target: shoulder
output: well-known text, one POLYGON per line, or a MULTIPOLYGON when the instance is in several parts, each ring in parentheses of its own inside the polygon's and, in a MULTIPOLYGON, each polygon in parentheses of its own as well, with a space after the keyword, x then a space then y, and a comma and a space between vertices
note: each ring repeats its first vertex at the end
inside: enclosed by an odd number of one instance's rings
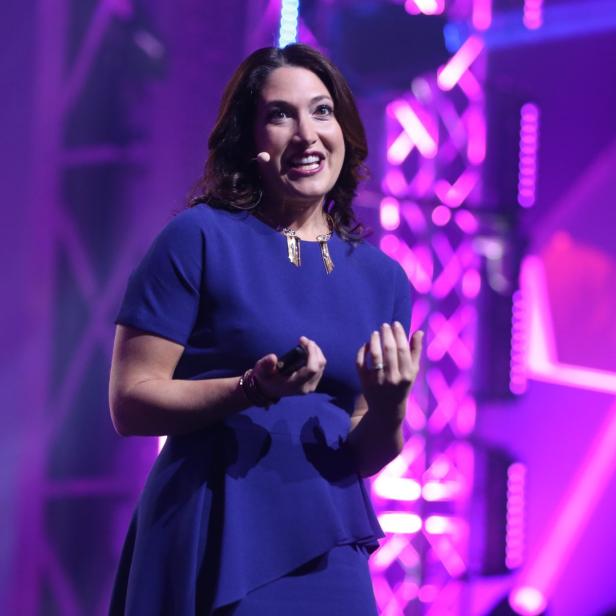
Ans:
POLYGON ((383 273, 385 272, 395 277, 406 276, 400 263, 385 253, 380 248, 364 239, 353 247, 348 248, 354 253, 356 259, 360 262, 362 266, 371 269, 375 269, 383 273))
POLYGON ((406 272, 402 265, 396 260, 371 243, 364 240, 353 248, 355 254, 357 267, 365 279, 369 279, 378 291, 384 297, 391 293, 397 301, 410 302, 412 292, 411 285, 406 272))
POLYGON ((215 234, 217 230, 225 229, 236 223, 238 218, 244 214, 218 209, 206 204, 200 204, 182 210, 173 217, 162 230, 160 236, 165 239, 175 242, 189 242, 199 240, 215 234))
POLYGON ((237 213, 213 207, 207 204, 200 204, 186 208, 177 213, 169 222, 166 228, 171 228, 178 231, 185 230, 192 228, 206 228, 210 226, 214 226, 230 224, 236 220, 242 213, 237 213))

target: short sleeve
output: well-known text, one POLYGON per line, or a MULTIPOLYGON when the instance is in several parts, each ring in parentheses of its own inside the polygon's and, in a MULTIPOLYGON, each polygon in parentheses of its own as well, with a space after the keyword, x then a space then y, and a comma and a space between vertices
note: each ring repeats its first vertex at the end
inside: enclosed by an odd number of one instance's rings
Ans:
POLYGON ((409 332, 410 327, 412 303, 411 298, 411 286, 407 276, 403 268, 396 262, 395 293, 394 302, 393 321, 397 320, 403 325, 406 332, 409 332))
POLYGON ((130 326, 171 340, 185 346, 197 319, 200 301, 205 239, 202 229, 191 210, 187 210, 174 218, 157 237, 139 265, 130 276, 122 304, 115 323, 130 326))

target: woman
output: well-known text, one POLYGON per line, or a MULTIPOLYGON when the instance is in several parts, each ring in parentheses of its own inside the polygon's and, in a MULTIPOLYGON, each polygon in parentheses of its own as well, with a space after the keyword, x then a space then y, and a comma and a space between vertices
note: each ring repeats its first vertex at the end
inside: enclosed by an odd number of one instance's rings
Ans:
POLYGON ((322 55, 305 45, 259 49, 242 63, 227 86, 209 145, 209 155, 199 197, 164 229, 130 280, 119 316, 110 378, 110 405, 114 425, 120 434, 170 435, 148 479, 125 544, 112 602, 111 614, 295 614, 376 614, 366 559, 382 535, 361 478, 375 473, 399 453, 407 396, 418 371, 422 333, 407 338, 410 310, 409 284, 400 266, 363 240, 351 206, 367 152, 363 128, 350 91, 339 71, 322 55), (306 363, 288 375, 277 368, 279 356, 298 343, 305 351, 306 363))

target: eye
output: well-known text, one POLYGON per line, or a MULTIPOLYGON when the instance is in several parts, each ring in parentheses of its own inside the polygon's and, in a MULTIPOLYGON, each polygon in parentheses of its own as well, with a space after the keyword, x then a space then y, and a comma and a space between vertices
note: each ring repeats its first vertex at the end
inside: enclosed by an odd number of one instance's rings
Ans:
POLYGON ((315 115, 320 116, 327 117, 333 115, 333 108, 331 105, 323 103, 323 104, 318 105, 315 110, 315 115))
POLYGON ((289 114, 285 110, 278 108, 272 108, 267 114, 267 121, 274 122, 281 121, 289 117, 289 114))

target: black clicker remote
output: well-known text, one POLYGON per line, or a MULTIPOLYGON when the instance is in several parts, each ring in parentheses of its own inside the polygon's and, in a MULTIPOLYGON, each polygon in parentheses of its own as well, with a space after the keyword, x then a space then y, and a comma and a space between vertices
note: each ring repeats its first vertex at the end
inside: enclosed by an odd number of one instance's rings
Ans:
POLYGON ((297 346, 279 358, 277 364, 277 368, 280 373, 284 375, 289 375, 305 365, 306 364, 308 355, 306 349, 300 345, 297 346))

